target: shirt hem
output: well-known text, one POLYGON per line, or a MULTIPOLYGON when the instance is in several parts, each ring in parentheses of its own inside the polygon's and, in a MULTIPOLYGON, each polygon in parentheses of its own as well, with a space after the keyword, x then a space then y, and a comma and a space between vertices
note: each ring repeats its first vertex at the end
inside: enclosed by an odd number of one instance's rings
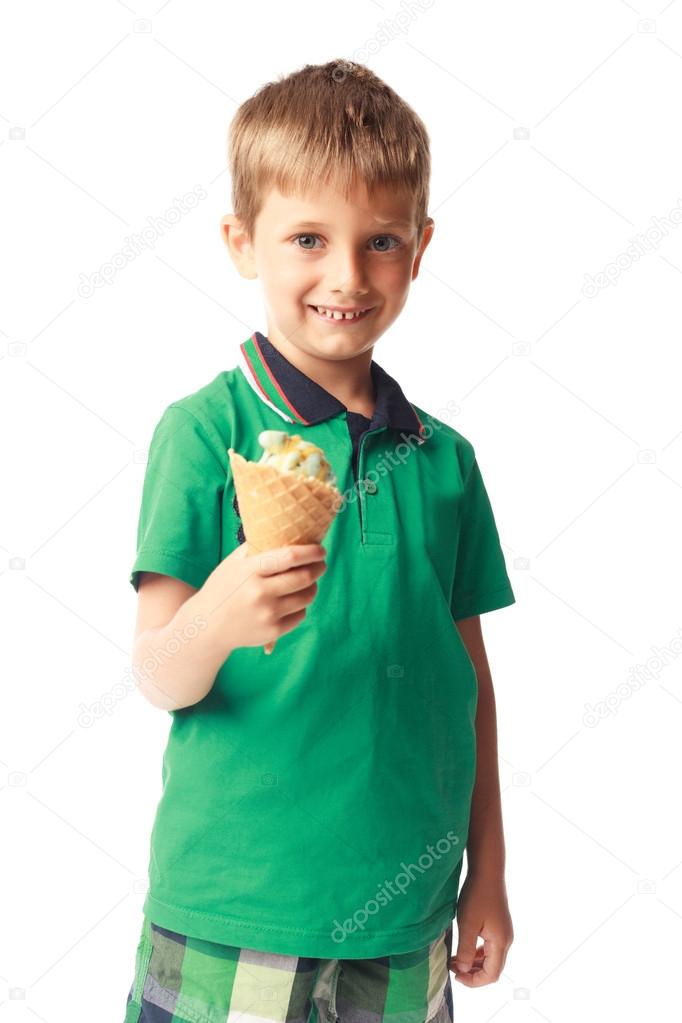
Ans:
POLYGON ((143 913, 155 924, 178 933, 226 945, 285 955, 293 955, 316 958, 352 959, 371 958, 420 950, 433 941, 452 923, 456 912, 454 899, 424 922, 397 930, 385 931, 357 931, 335 943, 328 932, 315 932, 234 918, 218 914, 212 914, 173 905, 148 894, 143 905, 143 913))

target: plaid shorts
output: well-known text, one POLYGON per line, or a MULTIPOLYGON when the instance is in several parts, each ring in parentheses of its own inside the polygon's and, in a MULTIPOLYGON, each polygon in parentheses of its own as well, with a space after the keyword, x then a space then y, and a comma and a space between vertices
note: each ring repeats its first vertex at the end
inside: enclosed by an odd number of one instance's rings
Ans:
POLYGON ((368 959, 319 959, 262 952, 188 937, 154 924, 145 916, 136 955, 134 979, 128 995, 124 1023, 273 1023, 453 1023, 453 1006, 449 967, 452 952, 452 923, 439 937, 419 951, 368 959))

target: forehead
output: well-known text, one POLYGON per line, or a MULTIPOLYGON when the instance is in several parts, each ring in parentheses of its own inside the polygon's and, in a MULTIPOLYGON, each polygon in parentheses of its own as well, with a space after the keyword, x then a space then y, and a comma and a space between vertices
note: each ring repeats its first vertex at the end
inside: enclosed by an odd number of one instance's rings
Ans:
POLYGON ((261 216, 265 219, 274 219, 286 226, 302 223, 325 225, 350 222, 374 227, 411 229, 415 220, 415 201, 411 193, 388 186, 378 187, 371 196, 365 185, 355 186, 346 196, 341 188, 326 184, 321 184, 305 193, 298 192, 287 195, 273 187, 267 194, 261 208, 261 216))

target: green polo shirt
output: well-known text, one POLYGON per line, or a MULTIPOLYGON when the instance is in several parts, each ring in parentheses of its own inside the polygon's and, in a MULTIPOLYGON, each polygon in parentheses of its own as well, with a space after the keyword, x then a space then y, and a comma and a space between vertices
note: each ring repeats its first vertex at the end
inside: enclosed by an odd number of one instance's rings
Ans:
POLYGON ((476 674, 454 622, 515 603, 491 506, 471 442, 449 425, 408 401, 396 381, 372 361, 376 406, 372 420, 353 412, 286 360, 259 331, 239 346, 238 364, 166 408, 153 433, 143 489, 135 560, 129 578, 136 590, 140 571, 163 573, 198 587, 243 538, 227 451, 230 446, 250 460, 260 459, 259 432, 271 428, 299 434, 325 451, 345 501, 324 540, 328 566, 302 624, 280 638, 269 657, 261 647, 237 648, 222 666, 208 695, 196 705, 171 712, 172 721, 162 768, 163 787, 152 830, 145 913, 160 926, 206 940, 281 954, 328 958, 370 958, 418 950, 436 938, 454 918, 475 773, 476 674))

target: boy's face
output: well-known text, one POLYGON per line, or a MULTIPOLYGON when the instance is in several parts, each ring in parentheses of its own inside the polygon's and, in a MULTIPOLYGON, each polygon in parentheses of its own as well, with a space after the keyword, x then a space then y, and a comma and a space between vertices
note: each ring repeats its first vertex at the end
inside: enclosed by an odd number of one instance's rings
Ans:
POLYGON ((237 218, 231 215, 222 219, 223 234, 234 262, 243 277, 260 279, 266 308, 268 337, 285 355, 289 343, 310 357, 332 360, 346 360, 367 351, 395 320, 405 304, 411 283, 417 276, 421 257, 433 233, 434 223, 430 218, 421 238, 417 238, 413 198, 385 188, 370 199, 364 186, 355 189, 347 203, 335 188, 323 185, 314 195, 284 197, 276 188, 269 191, 256 221, 253 239, 249 239, 237 218), (353 320, 330 319, 319 313, 317 307, 368 310, 353 320))

